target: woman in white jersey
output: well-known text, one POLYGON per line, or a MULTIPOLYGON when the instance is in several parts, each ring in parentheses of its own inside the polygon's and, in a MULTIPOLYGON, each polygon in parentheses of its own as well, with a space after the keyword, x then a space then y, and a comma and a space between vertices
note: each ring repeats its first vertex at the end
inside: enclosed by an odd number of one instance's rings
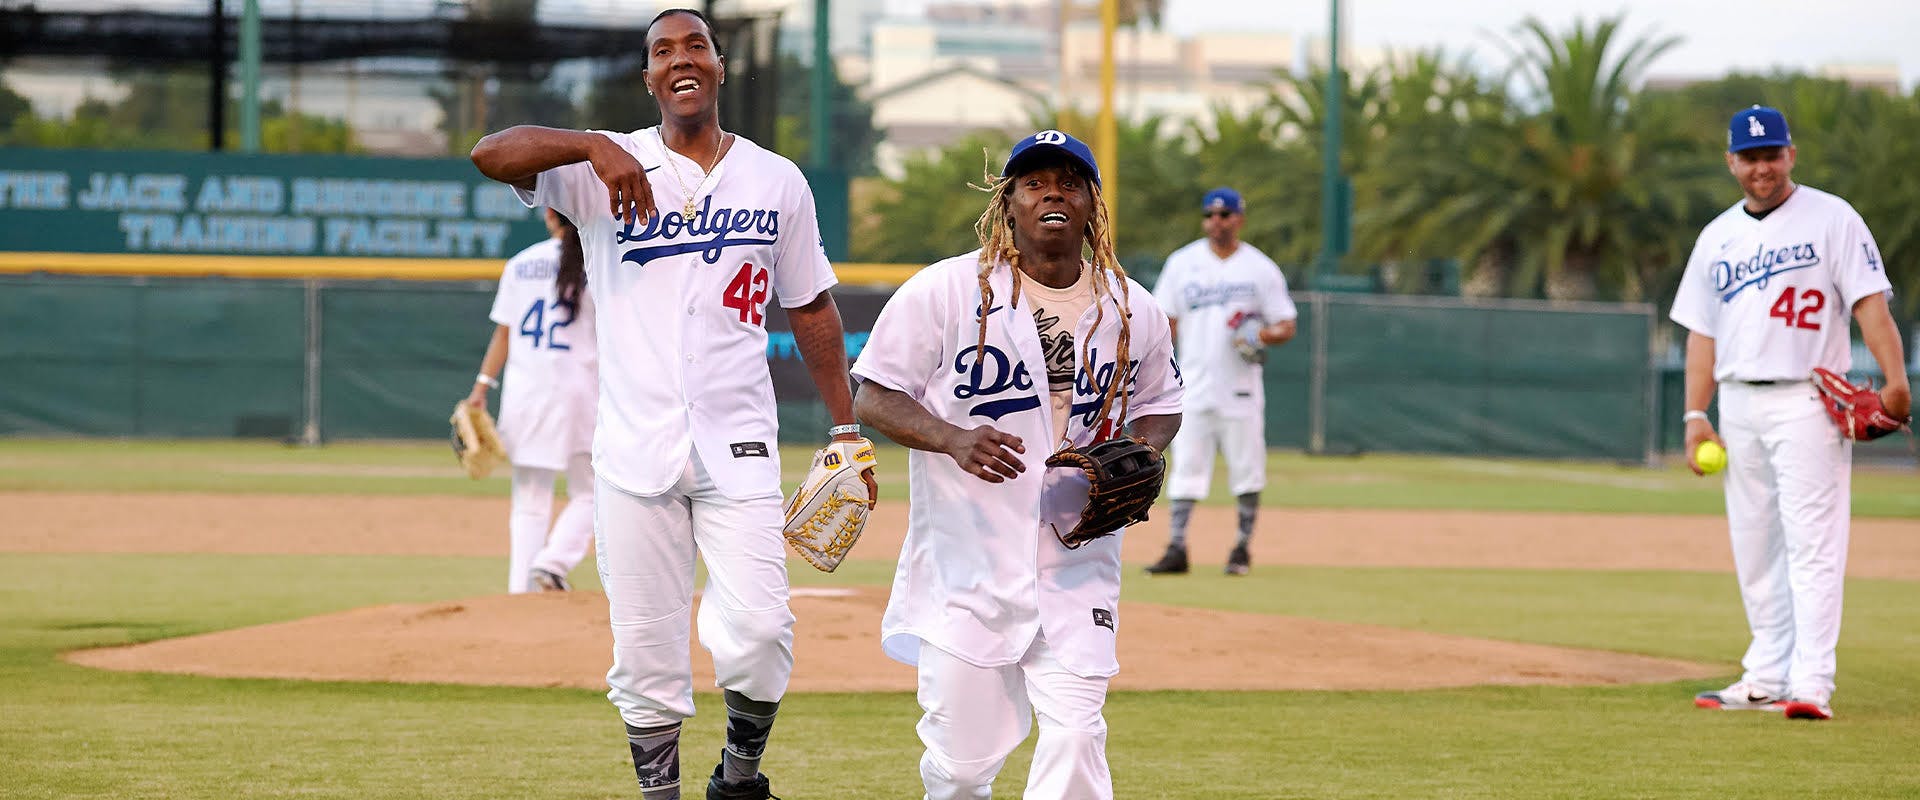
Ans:
POLYGON ((498 429, 513 466, 510 520, 509 592, 568 590, 567 576, 583 558, 593 538, 594 484, 590 455, 597 389, 595 329, 592 304, 585 290, 586 274, 579 235, 573 223, 549 208, 543 215, 551 237, 518 253, 504 267, 489 318, 496 324, 468 402, 484 408, 489 388, 503 385, 498 429), (556 476, 566 473, 568 500, 549 536, 556 476))

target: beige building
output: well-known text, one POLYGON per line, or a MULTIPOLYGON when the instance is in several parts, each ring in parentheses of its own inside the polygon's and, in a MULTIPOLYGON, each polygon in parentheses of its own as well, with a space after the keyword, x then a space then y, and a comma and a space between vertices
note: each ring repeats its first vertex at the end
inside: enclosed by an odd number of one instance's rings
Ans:
MULTIPOLYGON (((842 75, 865 77, 864 92, 883 140, 875 159, 882 174, 899 177, 907 156, 943 147, 981 128, 1023 132, 1048 108, 1067 107, 1090 113, 1097 111, 1102 41, 1097 23, 1087 20, 1062 21, 1053 3, 1017 2, 930 7, 924 18, 882 20, 872 27, 867 58, 842 58, 842 75)), ((1296 46, 1289 34, 1253 32, 1210 33, 1184 37, 1152 29, 1123 29, 1116 37, 1115 110, 1123 119, 1140 120, 1159 115, 1168 126, 1204 125, 1217 106, 1242 114, 1264 102, 1279 75, 1295 68, 1296 46)))

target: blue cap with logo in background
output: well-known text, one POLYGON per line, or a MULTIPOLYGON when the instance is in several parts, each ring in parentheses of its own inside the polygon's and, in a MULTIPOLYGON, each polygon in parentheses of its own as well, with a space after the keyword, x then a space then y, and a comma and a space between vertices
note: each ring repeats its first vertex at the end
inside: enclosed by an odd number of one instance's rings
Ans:
POLYGON ((1777 109, 1756 105, 1738 112, 1730 119, 1728 135, 1728 152, 1738 152, 1752 148, 1788 146, 1792 145, 1789 129, 1782 113, 1777 109))
POLYGON ((1014 146, 1003 168, 1002 177, 1012 177, 1021 162, 1049 153, 1059 153, 1083 167, 1095 185, 1100 185, 1100 174, 1093 153, 1087 145, 1076 138, 1056 130, 1043 130, 1027 137, 1014 146))
POLYGON ((1225 187, 1220 187, 1208 191, 1203 198, 1203 210, 1210 211, 1224 210, 1236 214, 1243 212, 1243 201, 1241 195, 1233 189, 1225 187))

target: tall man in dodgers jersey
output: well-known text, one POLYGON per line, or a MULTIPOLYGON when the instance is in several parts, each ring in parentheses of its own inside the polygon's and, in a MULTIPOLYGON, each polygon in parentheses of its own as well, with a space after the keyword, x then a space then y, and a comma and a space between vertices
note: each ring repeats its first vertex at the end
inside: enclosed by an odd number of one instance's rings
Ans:
POLYGON ((680 722, 694 713, 688 652, 696 549, 709 571, 699 613, 700 642, 711 652, 728 713, 727 745, 705 788, 709 800, 768 799, 770 782, 757 770, 794 662, 774 398, 767 359, 766 304, 775 299, 788 311, 796 342, 835 426, 834 438, 856 439, 842 325, 829 289, 837 282, 822 248, 811 190, 792 162, 720 128, 717 103, 726 65, 710 24, 697 10, 669 9, 647 28, 644 84, 663 114, 661 126, 630 133, 515 127, 478 142, 471 156, 483 175, 513 185, 527 203, 553 206, 579 224, 598 321, 601 388, 592 462, 598 478, 596 536, 600 577, 608 596, 614 643, 609 696, 623 718, 643 799, 678 798, 680 722))
POLYGON ((584 557, 592 540, 595 509, 590 452, 598 391, 597 360, 593 306, 585 287, 584 256, 576 227, 559 213, 547 208, 542 213, 551 237, 520 252, 505 264, 489 317, 496 324, 467 402, 484 408, 488 390, 506 381, 501 397, 499 432, 513 467, 510 514, 509 593, 568 590, 567 576, 584 557), (568 502, 554 523, 552 511, 555 478, 564 471, 567 477, 568 502))
POLYGON ((1170 452, 1172 473, 1169 482, 1171 541, 1160 560, 1145 569, 1150 574, 1185 574, 1190 570, 1186 534, 1193 507, 1209 493, 1216 449, 1225 459, 1231 493, 1236 497, 1238 532, 1224 569, 1227 575, 1246 575, 1250 570, 1249 546, 1266 477, 1266 444, 1264 434, 1264 348, 1288 342, 1295 334, 1297 313, 1280 268, 1255 247, 1238 239, 1246 213, 1240 193, 1224 186, 1207 192, 1202 201, 1204 236, 1168 256, 1153 294, 1172 323, 1186 383, 1185 420, 1170 452))
POLYGON ((1179 426, 1181 389, 1166 320, 1144 288, 1126 278, 1115 256, 1093 156, 1085 144, 1059 131, 1041 131, 1015 145, 978 226, 982 249, 936 263, 913 276, 888 300, 855 367, 859 417, 911 451, 909 526, 882 626, 884 652, 918 668, 922 783, 930 800, 987 799, 1003 762, 1040 721, 1025 797, 1031 800, 1103 800, 1113 797, 1102 711, 1110 678, 1116 674, 1121 535, 1104 536, 1069 550, 1057 536, 1075 527, 1089 495, 1083 471, 1042 467, 1050 451, 1120 434, 1124 426, 1154 449, 1165 448, 1179 426))
POLYGON ((1877 246, 1859 213, 1837 196, 1791 181, 1797 153, 1782 113, 1756 105, 1732 115, 1725 161, 1745 196, 1702 230, 1688 263, 1669 317, 1689 331, 1686 348, 1686 451, 1693 471, 1702 473, 1692 454, 1702 441, 1722 442, 1728 456, 1724 488, 1735 567, 1752 639, 1742 661, 1743 677, 1724 689, 1698 694, 1695 705, 1706 708, 1783 711, 1788 718, 1830 720, 1850 523, 1851 444, 1830 421, 1809 375, 1816 366, 1844 375, 1852 365, 1849 322, 1858 321, 1866 345, 1888 380, 1880 395, 1887 412, 1904 419, 1912 403, 1900 337, 1887 305, 1892 291, 1877 246), (1705 410, 1717 391, 1720 428, 1716 431, 1705 410))

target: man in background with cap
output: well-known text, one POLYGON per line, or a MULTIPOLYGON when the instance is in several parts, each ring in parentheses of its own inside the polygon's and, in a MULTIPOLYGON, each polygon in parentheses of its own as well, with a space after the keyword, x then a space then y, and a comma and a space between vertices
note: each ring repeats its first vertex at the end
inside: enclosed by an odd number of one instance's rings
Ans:
POLYGON ((1169 482, 1171 542, 1161 560, 1145 569, 1151 575, 1188 573, 1187 525, 1194 505, 1209 493, 1216 449, 1226 460, 1230 489, 1237 502, 1238 533, 1224 570, 1229 575, 1246 575, 1250 570, 1249 546, 1266 477, 1263 374, 1264 348, 1289 341, 1295 334, 1297 313, 1280 268, 1257 248, 1238 239, 1244 220, 1244 202, 1237 191, 1223 187, 1207 192, 1202 203, 1204 236, 1169 255, 1153 293, 1173 325, 1187 389, 1184 424, 1170 451, 1172 473, 1169 482))
POLYGON ((1030 800, 1108 800, 1113 797, 1103 710, 1110 678, 1117 673, 1121 536, 1108 535, 1069 547, 1058 537, 1073 531, 1087 502, 1089 484, 1081 470, 1043 466, 1054 450, 1128 434, 1162 451, 1180 426, 1181 389, 1167 321, 1146 290, 1126 277, 1115 256, 1096 163, 1084 142, 1049 129, 1016 144, 977 226, 982 249, 931 265, 915 274, 887 301, 855 366, 857 418, 911 450, 908 457, 911 518, 881 628, 885 653, 918 669, 922 781, 931 800, 990 797, 994 777, 1038 721, 1039 732, 1024 796, 1030 800))
POLYGON ((1851 444, 1833 425, 1809 376, 1815 367, 1844 375, 1851 366, 1850 324, 1857 320, 1865 343, 1887 380, 1879 395, 1888 414, 1904 419, 1912 403, 1899 332, 1887 306, 1892 291, 1876 243, 1859 214, 1842 198, 1790 180, 1797 153, 1782 113, 1757 105, 1732 115, 1725 161, 1745 196, 1704 228, 1692 252, 1669 317, 1688 330, 1685 373, 1685 446, 1691 469, 1703 473, 1693 454, 1702 441, 1722 443, 1728 456, 1724 488, 1734 562, 1752 637, 1741 678, 1725 689, 1698 694, 1694 704, 1705 709, 1780 711, 1790 719, 1830 720, 1850 521, 1851 444), (1706 411, 1717 390, 1720 428, 1717 432, 1706 411))

